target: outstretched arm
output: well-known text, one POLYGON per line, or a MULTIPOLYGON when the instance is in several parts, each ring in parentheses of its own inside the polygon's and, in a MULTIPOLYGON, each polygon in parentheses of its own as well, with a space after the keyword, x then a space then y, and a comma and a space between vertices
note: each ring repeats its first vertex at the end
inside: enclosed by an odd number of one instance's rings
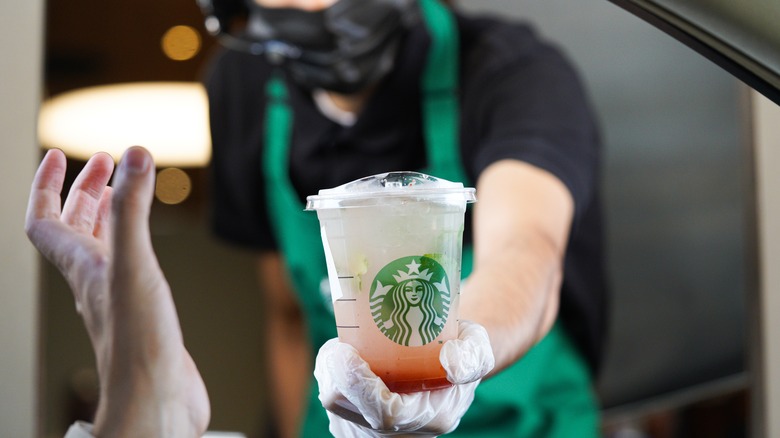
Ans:
POLYGON ((83 319, 96 356, 101 392, 93 432, 95 436, 193 437, 202 435, 208 425, 210 410, 206 389, 193 361, 184 347, 177 314, 168 285, 159 267, 151 243, 148 222, 154 187, 154 165, 148 151, 135 146, 127 151, 118 167, 113 188, 108 186, 114 163, 106 153, 93 156, 76 179, 62 208, 60 195, 63 185, 66 163, 64 154, 58 150, 49 150, 40 165, 32 186, 26 219, 26 233, 37 249, 58 268, 72 289, 77 309, 83 319))
POLYGON ((521 357, 552 328, 557 315, 560 289, 563 273, 563 260, 574 210, 573 199, 564 184, 552 174, 524 162, 513 160, 503 160, 490 165, 480 176, 477 187, 478 201, 475 205, 474 220, 474 271, 465 284, 461 295, 460 318, 474 321, 484 326, 489 334, 496 362, 493 373, 499 372, 521 357))
POLYGON ((476 387, 483 376, 501 371, 522 356, 551 329, 557 315, 563 258, 573 214, 573 201, 566 187, 554 176, 543 170, 517 160, 503 160, 490 165, 478 180, 474 230, 475 266, 461 293, 459 340, 445 343, 440 358, 454 386, 445 389, 407 394, 392 394, 351 346, 332 340, 325 344, 318 353, 315 374, 319 383, 320 399, 329 412, 331 432, 340 437, 396 435, 401 432, 411 435, 436 436, 453 430, 472 402, 476 387))

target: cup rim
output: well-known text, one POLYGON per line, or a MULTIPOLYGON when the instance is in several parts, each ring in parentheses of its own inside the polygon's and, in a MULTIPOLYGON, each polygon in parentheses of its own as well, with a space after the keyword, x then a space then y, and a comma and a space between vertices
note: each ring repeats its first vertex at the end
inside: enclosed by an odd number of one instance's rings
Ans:
POLYGON ((426 201, 442 201, 471 203, 476 202, 476 189, 469 187, 464 187, 462 183, 450 181, 415 171, 393 171, 364 177, 337 187, 320 190, 318 194, 307 196, 305 210, 310 211, 323 209, 361 207, 357 205, 342 205, 342 201, 353 201, 362 199, 407 197, 411 199, 424 197, 426 201), (367 188, 361 188, 353 192, 347 191, 352 187, 358 187, 364 184, 367 188))

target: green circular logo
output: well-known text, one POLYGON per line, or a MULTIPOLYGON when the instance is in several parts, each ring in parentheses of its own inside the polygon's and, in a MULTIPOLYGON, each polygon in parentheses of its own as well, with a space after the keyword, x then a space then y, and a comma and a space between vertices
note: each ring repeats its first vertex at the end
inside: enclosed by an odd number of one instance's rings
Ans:
POLYGON ((451 300, 447 275, 441 264, 432 258, 425 256, 408 256, 393 261, 381 269, 372 282, 370 293, 370 308, 373 319, 380 331, 393 342, 406 346, 421 346, 430 343, 441 333, 448 316, 451 300))

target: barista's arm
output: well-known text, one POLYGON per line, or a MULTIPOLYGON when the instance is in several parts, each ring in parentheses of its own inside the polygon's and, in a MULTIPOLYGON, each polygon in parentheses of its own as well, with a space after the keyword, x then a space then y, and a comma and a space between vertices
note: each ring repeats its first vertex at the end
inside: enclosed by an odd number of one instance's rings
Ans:
POLYGON ((483 171, 477 183, 477 201, 474 212, 474 270, 465 285, 461 298, 460 317, 483 325, 489 334, 496 362, 493 374, 510 365, 524 354, 551 329, 557 314, 564 255, 574 210, 573 199, 564 184, 552 174, 521 161, 503 160, 493 164, 483 171))
POLYGON ((313 370, 311 366, 310 348, 300 307, 289 280, 281 256, 277 253, 270 252, 261 254, 258 260, 258 270, 260 283, 265 299, 265 314, 267 319, 266 344, 272 397, 270 403, 282 438, 295 437, 299 435, 301 423, 308 395, 308 387, 313 370))

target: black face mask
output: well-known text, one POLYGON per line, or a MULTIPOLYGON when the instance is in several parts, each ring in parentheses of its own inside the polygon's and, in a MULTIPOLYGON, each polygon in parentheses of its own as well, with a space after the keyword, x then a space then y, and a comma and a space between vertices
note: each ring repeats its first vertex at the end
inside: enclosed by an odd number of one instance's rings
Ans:
POLYGON ((401 38, 407 28, 420 17, 416 0, 339 0, 328 8, 318 11, 308 11, 290 8, 267 8, 259 6, 252 0, 247 0, 249 7, 247 37, 258 42, 251 44, 252 52, 265 54, 271 63, 285 66, 296 83, 308 88, 319 88, 342 93, 355 93, 376 82, 391 70, 401 38))

